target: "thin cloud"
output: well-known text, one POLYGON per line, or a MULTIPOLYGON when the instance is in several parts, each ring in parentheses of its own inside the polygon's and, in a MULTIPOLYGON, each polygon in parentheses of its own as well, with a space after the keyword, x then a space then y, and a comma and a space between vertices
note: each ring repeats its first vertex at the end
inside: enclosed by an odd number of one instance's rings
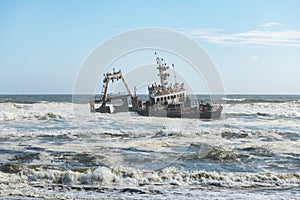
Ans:
POLYGON ((264 23, 260 25, 263 27, 268 27, 273 26, 281 24, 277 22, 267 22, 269 23, 264 23))
POLYGON ((259 60, 259 57, 255 56, 252 56, 251 59, 252 60, 256 61, 259 60))
POLYGON ((223 33, 217 29, 196 29, 185 32, 192 37, 196 38, 203 39, 211 43, 234 46, 274 46, 289 47, 293 47, 300 48, 300 31, 290 30, 266 31, 256 30, 229 34, 223 33))

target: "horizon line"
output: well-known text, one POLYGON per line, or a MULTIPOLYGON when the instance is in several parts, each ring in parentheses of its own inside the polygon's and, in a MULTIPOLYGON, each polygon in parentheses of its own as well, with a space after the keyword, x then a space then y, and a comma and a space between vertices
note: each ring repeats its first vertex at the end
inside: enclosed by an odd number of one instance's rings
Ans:
MULTIPOLYGON (((300 92, 299 94, 297 93, 232 93, 218 94, 200 93, 195 93, 198 95, 293 95, 297 96, 300 95, 300 92)), ((72 95, 70 96, 77 95, 101 95, 99 94, 87 94, 89 93, 84 94, 80 94, 64 93, 0 93, 0 96, 11 95, 11 96, 16 95, 72 95)), ((147 93, 140 93, 140 95, 147 95, 147 93)))

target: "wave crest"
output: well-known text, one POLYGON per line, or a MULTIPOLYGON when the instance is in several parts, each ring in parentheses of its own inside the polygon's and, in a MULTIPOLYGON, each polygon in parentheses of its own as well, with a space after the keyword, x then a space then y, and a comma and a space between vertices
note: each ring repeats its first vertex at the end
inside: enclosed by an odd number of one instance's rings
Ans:
POLYGON ((140 171, 135 169, 129 168, 118 167, 111 169, 107 167, 100 167, 93 170, 89 169, 84 172, 52 170, 41 171, 33 173, 29 180, 38 181, 45 181, 49 183, 56 183, 68 185, 76 185, 80 184, 85 185, 110 185, 110 184, 139 186, 140 185, 191 185, 215 186, 222 187, 266 187, 287 186, 287 187, 300 185, 300 174, 290 174, 262 173, 236 172, 217 172, 195 171, 189 171, 179 170, 173 167, 169 167, 158 171, 140 171))

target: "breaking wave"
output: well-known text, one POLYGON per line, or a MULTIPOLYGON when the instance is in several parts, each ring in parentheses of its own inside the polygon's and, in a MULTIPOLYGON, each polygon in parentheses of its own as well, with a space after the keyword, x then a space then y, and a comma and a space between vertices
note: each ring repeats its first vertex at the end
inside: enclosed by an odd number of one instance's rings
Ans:
POLYGON ((261 103, 241 104, 229 105, 225 105, 226 109, 226 114, 230 116, 250 116, 263 117, 284 118, 300 118, 300 104, 290 103, 292 102, 287 102, 285 103, 261 103))
POLYGON ((230 95, 228 96, 222 99, 222 100, 229 104, 242 104, 261 103, 300 103, 299 96, 295 96, 291 95, 292 96, 278 95, 230 95))
POLYGON ((62 120, 62 119, 70 117, 72 114, 72 104, 70 103, 51 103, 47 102, 31 104, 25 104, 13 103, 9 102, 11 103, 0 103, 0 121, 26 120, 62 120))
POLYGON ((80 185, 112 185, 110 184, 138 186, 151 185, 176 185, 180 186, 183 185, 187 186, 200 185, 206 186, 229 187, 275 187, 279 186, 288 187, 300 187, 300 174, 279 174, 266 172, 266 173, 233 172, 217 172, 195 171, 187 171, 179 170, 173 167, 169 167, 158 171, 142 171, 131 168, 117 167, 112 169, 107 167, 100 167, 95 169, 88 169, 83 172, 67 170, 67 171, 54 170, 36 171, 27 178, 31 181, 46 182, 49 184, 80 185))
POLYGON ((40 120, 60 120, 64 118, 58 114, 53 113, 51 112, 43 113, 33 112, 29 113, 17 114, 6 113, 2 112, 0 115, 0 121, 5 121, 22 120, 31 120, 35 119, 40 120))
POLYGON ((242 102, 246 100, 246 98, 222 98, 222 100, 229 102, 242 102))

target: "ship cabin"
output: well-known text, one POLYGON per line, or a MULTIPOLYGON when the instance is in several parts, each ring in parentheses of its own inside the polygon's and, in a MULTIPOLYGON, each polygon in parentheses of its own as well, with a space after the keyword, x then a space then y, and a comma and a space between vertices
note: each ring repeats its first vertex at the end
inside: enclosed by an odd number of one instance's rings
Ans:
POLYGON ((169 104, 180 103, 184 103, 186 98, 186 94, 184 90, 183 92, 177 92, 169 94, 161 95, 159 95, 155 96, 155 104, 169 104))
POLYGON ((180 104, 185 102, 186 100, 186 92, 182 84, 180 87, 176 87, 172 88, 171 87, 167 88, 163 88, 159 85, 160 86, 152 86, 148 88, 150 100, 152 105, 155 104, 161 105, 174 104, 180 104))

